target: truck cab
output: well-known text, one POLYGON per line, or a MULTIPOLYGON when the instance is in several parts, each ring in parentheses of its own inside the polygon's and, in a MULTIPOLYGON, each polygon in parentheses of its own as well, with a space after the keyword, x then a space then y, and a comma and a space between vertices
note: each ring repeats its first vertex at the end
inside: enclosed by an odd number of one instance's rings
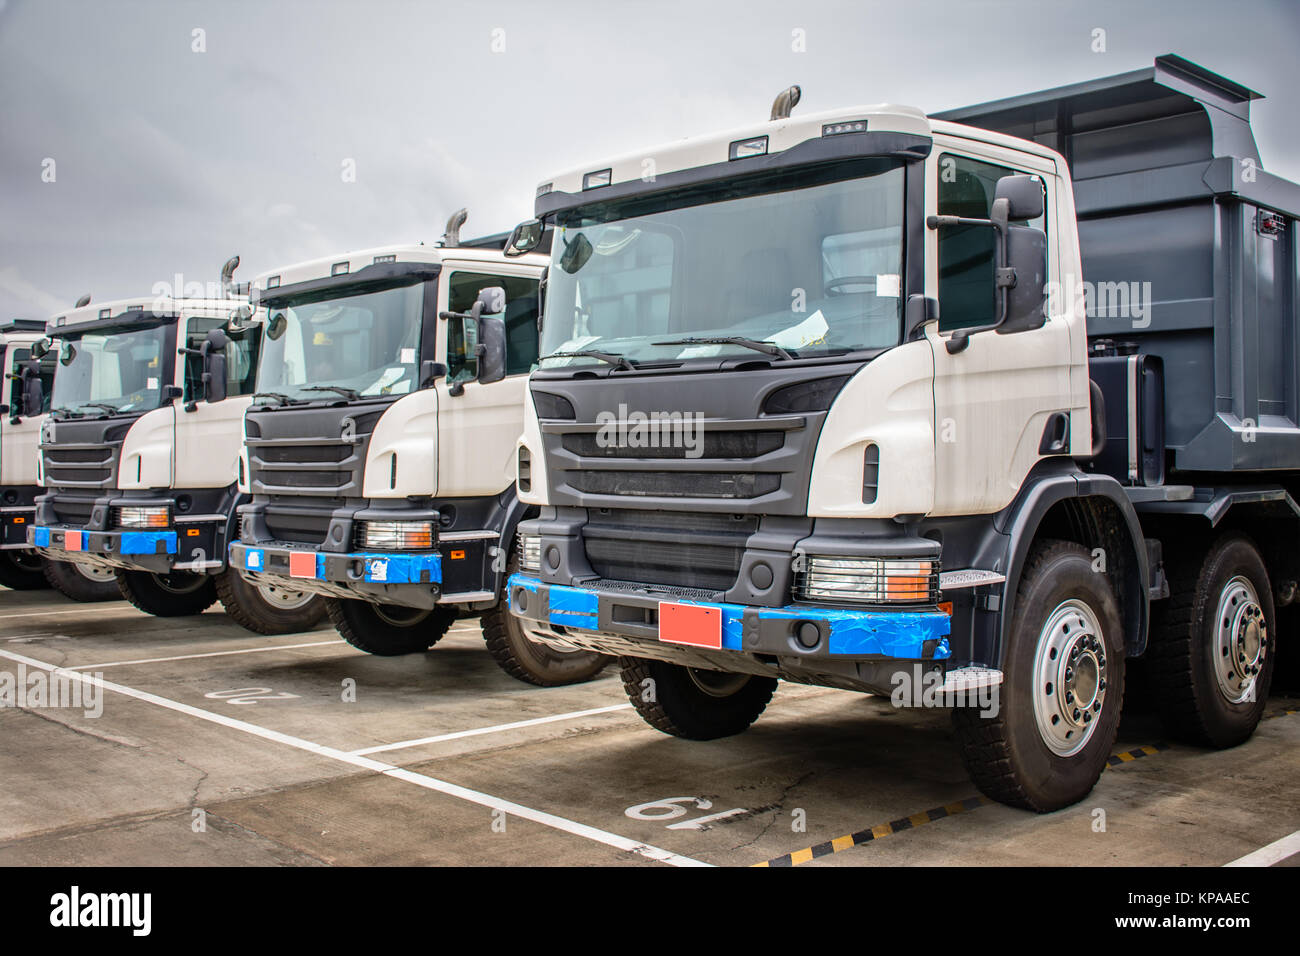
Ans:
MULTIPOLYGON (((510 610, 557 648, 585 648, 623 658, 623 680, 635 709, 655 728, 684 738, 715 739, 743 731, 762 713, 780 679, 889 696, 897 705, 951 707, 964 759, 975 782, 992 798, 1037 811, 1059 808, 1084 797, 1105 767, 1122 709, 1127 658, 1142 658, 1152 635, 1153 696, 1179 735, 1225 747, 1248 737, 1263 711, 1275 641, 1271 578, 1292 595, 1296 507, 1291 493, 1300 458, 1275 452, 1265 460, 1234 444, 1231 413, 1215 417, 1215 399, 1251 387, 1232 376, 1242 336, 1255 343, 1257 308, 1240 309, 1228 292, 1241 246, 1219 240, 1211 210, 1268 205, 1281 238, 1294 237, 1295 186, 1270 176, 1266 189, 1232 175, 1242 157, 1258 163, 1245 109, 1253 93, 1178 57, 1162 57, 1153 69, 954 112, 950 119, 884 103, 798 116, 794 86, 777 97, 768 122, 594 161, 547 178, 537 189, 536 218, 520 225, 510 241, 524 249, 547 228, 554 231, 539 366, 530 381, 517 461, 520 500, 539 508, 520 528, 520 571, 510 578, 510 610), (1090 343, 1088 281, 1161 278, 1178 287, 1219 289, 1201 301, 1171 299, 1144 343, 1090 343), (1142 372, 1145 345, 1178 366, 1169 389, 1142 372), (1180 250, 1200 248, 1204 273, 1176 284, 1180 250), (1166 445, 1160 423, 1185 422, 1186 451, 1166 445), (1252 544, 1250 529, 1277 520, 1278 545, 1252 544), (1190 467, 1167 488, 1163 462, 1184 454, 1190 467), (1198 209, 1153 208, 1144 198, 1159 183, 1162 203, 1198 209), (1162 178, 1165 156, 1186 164, 1173 181, 1162 178), (1181 602, 1213 601, 1187 619, 1181 602), (1086 186, 1072 180, 1072 162, 1088 169, 1086 186), (1214 526, 1235 505, 1239 523, 1214 526), (1218 435, 1214 461, 1201 451, 1218 435)), ((1294 420, 1269 419, 1285 431, 1272 448, 1293 438, 1294 420)), ((1282 281, 1294 281, 1294 245, 1282 281)))
POLYGON ((37 476, 37 446, 41 424, 48 410, 54 367, 53 357, 37 360, 32 357, 32 346, 44 337, 45 322, 37 320, 14 320, 0 327, 0 497, 0 584, 16 589, 37 589, 49 586, 40 556, 27 544, 27 532, 35 513, 35 498, 39 491, 37 476))
MULTIPOLYGON (((220 599, 233 620, 261 634, 308 630, 324 614, 319 601, 305 592, 250 588, 224 561, 239 498, 236 482, 244 410, 249 406, 261 328, 240 323, 240 308, 247 300, 232 296, 206 298, 144 297, 83 306, 50 319, 42 348, 57 359, 50 414, 40 434, 41 480, 48 490, 38 498, 28 542, 49 559, 113 573, 122 596, 147 613, 168 617, 198 614, 220 599)), ((234 291, 229 277, 239 260, 235 256, 223 271, 223 290, 234 291)))
POLYGON ((505 612, 500 600, 516 527, 527 511, 514 492, 514 460, 528 373, 536 366, 539 286, 548 261, 543 254, 502 255, 502 238, 461 242, 464 212, 453 216, 442 242, 361 250, 276 269, 254 278, 251 292, 263 338, 254 398, 247 413, 239 482, 251 501, 242 507, 238 540, 230 547, 230 561, 250 582, 295 587, 324 597, 330 619, 349 642, 368 653, 394 655, 425 651, 442 637, 459 614, 481 615, 488 647, 505 670, 535 684, 569 683, 593 676, 606 662, 600 655, 532 643, 505 612))

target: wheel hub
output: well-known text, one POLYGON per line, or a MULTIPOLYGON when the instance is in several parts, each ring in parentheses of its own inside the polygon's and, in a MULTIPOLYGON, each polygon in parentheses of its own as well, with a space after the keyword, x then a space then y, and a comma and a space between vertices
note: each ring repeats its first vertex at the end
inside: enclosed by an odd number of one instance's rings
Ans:
POLYGON ((89 580, 96 583, 104 583, 115 579, 115 573, 113 570, 104 568, 97 566, 92 566, 74 562, 73 565, 76 571, 89 580))
POLYGON ((1041 737, 1050 749, 1063 756, 1071 755, 1084 748, 1094 731, 1105 704, 1106 692, 1106 654, 1103 634, 1096 616, 1091 608, 1076 599, 1062 603, 1050 614, 1040 633, 1035 660, 1036 690, 1034 696, 1035 717, 1041 737))
POLYGON ((314 595, 306 591, 286 589, 273 584, 258 586, 259 593, 267 603, 281 610, 296 610, 302 608, 310 602, 314 595))
POLYGON ((1215 672, 1220 691, 1230 703, 1240 703, 1252 695, 1256 678, 1263 666, 1267 651, 1267 627, 1262 606, 1249 579, 1239 576, 1227 581, 1220 595, 1216 617, 1215 672))

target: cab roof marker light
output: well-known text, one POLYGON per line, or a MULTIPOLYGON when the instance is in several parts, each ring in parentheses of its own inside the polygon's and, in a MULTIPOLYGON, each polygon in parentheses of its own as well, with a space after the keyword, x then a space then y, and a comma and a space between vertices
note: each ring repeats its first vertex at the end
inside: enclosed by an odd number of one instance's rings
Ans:
POLYGON ((612 167, 607 169, 589 172, 584 175, 583 182, 583 190, 593 189, 610 185, 612 181, 612 167))
POLYGON ((274 289, 280 287, 281 281, 281 276, 277 275, 268 278, 266 285, 267 289, 274 289))
MULTIPOLYGON (((102 319, 107 318, 111 315, 111 309, 105 308, 99 310, 98 314, 98 318, 102 319)), ((66 317, 60 317, 60 321, 59 324, 63 324, 63 319, 66 317)))
POLYGON ((547 182, 538 186, 536 192, 536 196, 539 197, 549 194, 553 189, 553 182, 547 182))
POLYGON ((348 261, 334 263, 331 267, 331 276, 336 276, 348 274, 350 265, 348 261))
POLYGON ((729 148, 729 160, 734 160, 756 156, 766 155, 768 151, 768 135, 739 140, 732 142, 729 148))
POLYGON ((373 260, 373 264, 393 263, 396 262, 396 254, 383 255, 375 256, 373 260))
POLYGON ((55 322, 56 326, 62 326, 66 324, 67 316, 58 316, 55 322))
POLYGON ((849 133, 866 132, 868 127, 866 119, 844 122, 824 124, 822 128, 822 137, 849 133))

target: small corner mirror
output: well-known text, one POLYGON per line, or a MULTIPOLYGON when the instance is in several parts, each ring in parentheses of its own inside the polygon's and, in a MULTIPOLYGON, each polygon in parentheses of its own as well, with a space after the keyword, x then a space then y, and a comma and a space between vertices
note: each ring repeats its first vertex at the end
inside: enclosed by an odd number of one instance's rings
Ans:
POLYGON ((77 352, 71 341, 64 340, 60 347, 58 359, 61 364, 66 367, 72 363, 76 356, 77 352))
POLYGON ((566 242, 564 251, 559 258, 559 267, 568 274, 576 274, 589 260, 594 251, 592 244, 583 233, 579 232, 573 239, 566 242))
POLYGON ((52 341, 49 337, 45 337, 32 344, 30 351, 31 357, 38 360, 44 357, 49 351, 52 345, 52 341))
POLYGON ((231 312, 229 319, 229 323, 232 329, 241 330, 248 328, 251 323, 252 315, 252 309, 247 305, 242 305, 231 312))
POLYGON ((499 286, 490 286, 480 290, 476 303, 479 307, 478 315, 496 315, 505 311, 506 305, 506 294, 504 288, 499 286))
POLYGON ((1013 222, 1024 222, 1033 220, 1042 216, 1044 211, 1044 197, 1042 181, 1038 177, 1027 175, 1008 175, 1000 178, 996 183, 994 201, 1006 200, 1007 220, 1013 222))
POLYGON ((272 316, 268 322, 266 332, 266 338, 270 341, 278 341, 287 329, 287 320, 283 311, 278 311, 272 316))
POLYGON ((517 225, 511 233, 503 250, 503 254, 509 257, 521 256, 536 249, 540 246, 544 227, 540 219, 530 219, 517 225))

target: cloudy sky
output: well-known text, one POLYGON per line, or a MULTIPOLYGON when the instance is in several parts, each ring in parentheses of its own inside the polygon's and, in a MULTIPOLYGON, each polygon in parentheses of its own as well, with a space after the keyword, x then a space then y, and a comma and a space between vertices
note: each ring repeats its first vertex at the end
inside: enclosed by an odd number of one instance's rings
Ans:
POLYGON ((1252 107, 1264 168, 1300 180, 1300 101, 1295 85, 1295 51, 1300 45, 1300 4, 1290 0, 1051 1, 1047 0, 855 0, 851 2, 535 0, 494 3, 440 0, 0 0, 0 318, 45 318, 90 291, 98 301, 148 292, 161 280, 211 281, 229 254, 242 255, 241 278, 299 260, 382 243, 438 239, 447 215, 462 204, 471 210, 466 236, 502 231, 530 215, 534 186, 551 172, 606 155, 766 118, 774 93, 794 82, 803 86, 802 111, 892 100, 933 111, 1149 66, 1156 55, 1175 51, 1269 96, 1252 107), (1105 52, 1092 51, 1097 28, 1105 30, 1105 52))

